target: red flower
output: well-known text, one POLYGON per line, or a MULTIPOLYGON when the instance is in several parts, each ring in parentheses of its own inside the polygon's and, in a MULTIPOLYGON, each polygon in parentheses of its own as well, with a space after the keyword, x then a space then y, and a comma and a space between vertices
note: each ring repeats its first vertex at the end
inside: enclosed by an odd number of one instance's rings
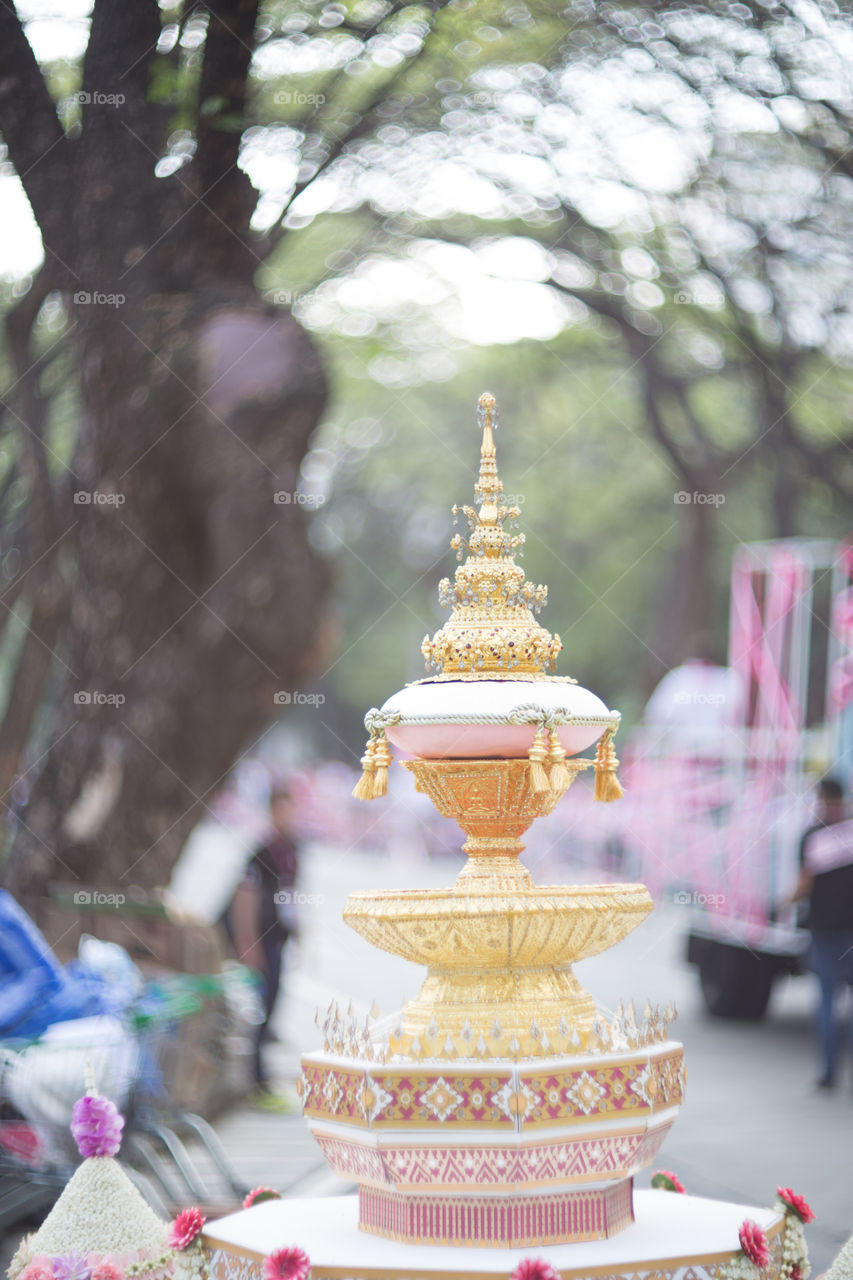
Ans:
POLYGON ((800 1265, 796 1265, 792 1267, 790 1275, 790 1280, 802 1280, 802 1271, 800 1265))
POLYGON ((787 1187, 777 1187, 777 1195, 783 1203, 795 1213, 804 1224, 808 1224, 814 1220, 815 1214, 805 1199, 787 1187))
POLYGON ((195 1240, 202 1230, 206 1218, 196 1206, 181 1211, 173 1221, 169 1237, 169 1245, 176 1250, 183 1251, 195 1240))
POLYGON ((310 1259, 302 1250, 295 1246, 291 1246, 274 1251, 265 1258, 263 1272, 264 1280, 308 1280, 311 1266, 310 1259))
POLYGON ((280 1192, 268 1187, 259 1187, 249 1191, 243 1201, 243 1208, 247 1209, 258 1203, 270 1200, 282 1198, 280 1192))
POLYGON ((659 1170, 652 1175, 651 1182, 651 1187, 655 1189, 662 1189, 683 1194, 685 1192, 685 1188, 678 1177, 670 1171, 664 1170, 659 1170))
POLYGON ((542 1259, 524 1259, 514 1270, 511 1274, 510 1280, 561 1280, 558 1272, 542 1259))
POLYGON ((763 1230, 755 1221, 748 1219, 741 1224, 739 1231, 739 1240, 744 1253, 753 1264, 762 1269, 769 1265, 770 1257, 766 1236, 763 1230))

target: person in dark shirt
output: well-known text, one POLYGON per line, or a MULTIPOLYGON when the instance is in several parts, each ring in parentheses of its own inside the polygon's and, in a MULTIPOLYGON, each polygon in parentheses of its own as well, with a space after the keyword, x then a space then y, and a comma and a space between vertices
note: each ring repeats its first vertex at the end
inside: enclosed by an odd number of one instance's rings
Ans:
POLYGON ((272 1037, 270 1024, 280 991, 283 953, 288 940, 298 932, 293 899, 300 860, 298 846, 293 834, 294 806, 290 791, 283 785, 277 785, 270 795, 270 814, 273 830, 270 836, 254 853, 248 865, 245 877, 235 895, 229 922, 238 957, 261 973, 264 988, 263 999, 264 1019, 258 1028, 254 1049, 255 1101, 270 1109, 285 1109, 285 1102, 270 1089, 262 1051, 263 1044, 272 1037))
POLYGON ((803 834, 800 849, 800 876, 792 901, 808 901, 808 925, 812 938, 812 956, 820 987, 818 1023, 823 1062, 823 1072, 817 1083, 819 1088, 832 1088, 836 1079, 838 1052, 835 999, 838 990, 844 983, 853 986, 853 822, 845 820, 844 792, 841 784, 835 778, 824 778, 819 785, 819 820, 803 834))

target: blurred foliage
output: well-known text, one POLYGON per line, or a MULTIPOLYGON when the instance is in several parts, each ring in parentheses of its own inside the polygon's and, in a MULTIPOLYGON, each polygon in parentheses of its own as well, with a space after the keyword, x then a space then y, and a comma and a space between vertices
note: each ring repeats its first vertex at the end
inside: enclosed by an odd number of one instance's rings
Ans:
MULTIPOLYGON (((843 536, 853 487, 850 417, 853 404, 853 106, 850 17, 831 3, 592 4, 589 0, 465 0, 428 4, 367 0, 271 0, 262 6, 247 117, 233 117, 225 97, 196 102, 207 19, 203 6, 163 8, 163 35, 150 93, 171 115, 160 172, 169 179, 192 157, 197 119, 243 133, 242 164, 257 189, 258 286, 272 305, 292 308, 323 344, 335 387, 334 403, 302 467, 305 498, 323 503, 311 517, 314 542, 337 558, 342 639, 339 657, 322 677, 343 711, 345 741, 355 746, 360 712, 421 671, 419 644, 439 623, 435 584, 451 568, 449 506, 468 497, 478 451, 472 407, 486 385, 498 395, 503 421, 498 456, 506 490, 522 497, 528 575, 551 586, 546 624, 565 640, 563 668, 632 713, 651 681, 684 650, 699 612, 674 608, 688 589, 704 602, 716 656, 725 656, 727 567, 736 542, 781 534, 843 536), (710 513, 675 501, 678 492, 722 495, 710 513), (696 535, 698 559, 683 564, 685 545, 696 535)), ((67 455, 76 411, 72 382, 54 361, 43 374, 51 396, 51 450, 58 466, 67 455)), ((62 327, 61 302, 51 298, 39 316, 45 345, 62 327)), ((70 61, 50 67, 51 88, 68 98, 75 82, 70 61)))

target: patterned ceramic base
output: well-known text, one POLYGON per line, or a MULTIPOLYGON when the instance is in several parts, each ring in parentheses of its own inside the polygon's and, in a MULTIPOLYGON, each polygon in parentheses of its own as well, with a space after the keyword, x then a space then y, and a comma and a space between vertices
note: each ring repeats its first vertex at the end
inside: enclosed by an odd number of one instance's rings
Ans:
POLYGON ((604 1189, 553 1192, 548 1194, 466 1195, 431 1194, 401 1195, 395 1191, 362 1186, 359 1191, 359 1226, 362 1231, 417 1245, 454 1245, 467 1247, 526 1246, 605 1239, 625 1229, 633 1220, 631 1179, 604 1189))
POLYGON ((332 1169, 346 1181, 403 1191, 452 1191, 476 1188, 491 1192, 563 1188, 624 1178, 652 1163, 670 1127, 671 1119, 652 1129, 614 1134, 606 1129, 575 1137, 544 1137, 511 1145, 507 1143, 462 1142, 455 1144, 413 1144, 394 1134, 377 1134, 369 1145, 364 1136, 353 1139, 348 1133, 313 1125, 314 1136, 332 1169))
POLYGON ((404 1067, 336 1059, 320 1052, 305 1055, 298 1087, 305 1116, 374 1130, 383 1127, 398 1130, 487 1130, 524 1131, 539 1127, 582 1126, 605 1118, 632 1123, 681 1104, 684 1085, 683 1049, 679 1044, 669 1042, 646 1049, 625 1053, 523 1062, 492 1061, 479 1065, 423 1061, 404 1067))
POLYGON ((304 1057, 300 1091, 311 1129, 336 1173, 359 1184, 364 1230, 403 1240, 429 1242, 511 1243, 532 1240, 566 1242, 610 1236, 631 1223, 631 1176, 651 1163, 684 1095, 682 1046, 668 1042, 628 1053, 483 1064, 429 1062, 397 1066, 341 1060, 320 1053, 304 1057))
POLYGON ((310 1256, 312 1280, 505 1280, 524 1257, 542 1257, 566 1280, 718 1280, 725 1265, 739 1256, 738 1227, 745 1218, 753 1218, 767 1232, 772 1259, 761 1280, 780 1280, 784 1220, 772 1210, 706 1200, 660 1191, 635 1192, 635 1222, 612 1239, 566 1245, 537 1245, 526 1248, 480 1248, 402 1244, 360 1232, 357 1227, 357 1197, 272 1201, 208 1224, 205 1235, 213 1280, 262 1280, 263 1258, 275 1249, 296 1244, 310 1256))

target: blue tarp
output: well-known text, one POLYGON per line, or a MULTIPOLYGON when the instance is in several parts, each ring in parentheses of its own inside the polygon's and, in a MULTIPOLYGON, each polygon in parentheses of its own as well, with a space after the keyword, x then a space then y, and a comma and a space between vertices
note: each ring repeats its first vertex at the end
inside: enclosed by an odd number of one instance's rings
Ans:
POLYGON ((0 890, 0 1037, 37 1036, 54 1023, 113 1011, 114 1002, 105 983, 82 969, 78 963, 62 967, 42 934, 12 896, 6 890, 0 890))

